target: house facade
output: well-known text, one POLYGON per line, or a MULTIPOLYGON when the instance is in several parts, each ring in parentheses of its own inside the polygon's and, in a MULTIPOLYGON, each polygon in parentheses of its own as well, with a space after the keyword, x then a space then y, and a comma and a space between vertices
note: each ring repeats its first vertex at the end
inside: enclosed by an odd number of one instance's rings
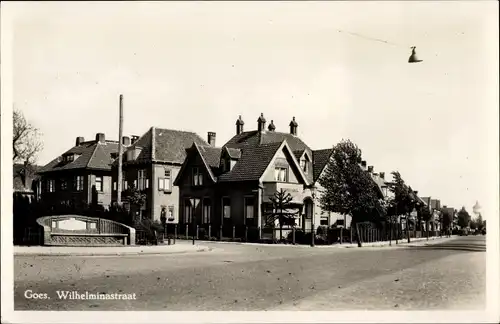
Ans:
MULTIPOLYGON (((127 189, 133 187, 146 195, 145 205, 133 212, 140 217, 146 217, 159 222, 163 211, 166 215, 168 223, 178 223, 179 215, 179 189, 173 185, 174 180, 182 166, 187 154, 186 150, 194 144, 205 146, 209 144, 198 135, 190 132, 151 127, 146 133, 139 137, 135 137, 126 147, 122 156, 122 201, 127 206, 127 189)), ((118 159, 113 163, 112 176, 112 201, 116 203, 118 191, 118 159)), ((215 133, 209 133, 209 141, 215 141, 215 133)))
POLYGON ((109 207, 111 200, 111 166, 114 159, 116 158, 118 150, 118 141, 105 140, 105 134, 99 132, 93 141, 85 141, 83 137, 76 137, 75 146, 54 159, 38 171, 40 178, 40 190, 41 200, 46 204, 50 206, 56 206, 62 204, 77 206, 85 204, 96 205, 100 205, 105 208, 109 207))
POLYGON ((181 208, 179 220, 181 224, 189 224, 193 221, 200 225, 211 225, 213 229, 222 231, 223 227, 242 226, 258 228, 261 237, 261 229, 269 225, 272 220, 269 216, 273 208, 270 198, 282 189, 291 195, 292 199, 287 205, 287 213, 295 215, 295 225, 308 231, 314 225, 316 227, 322 223, 328 226, 331 222, 329 215, 321 210, 318 202, 321 191, 317 181, 328 161, 332 151, 331 149, 314 151, 297 136, 298 125, 294 117, 290 123, 290 133, 277 132, 273 121, 266 127, 266 121, 262 113, 257 122, 257 130, 243 131, 244 122, 240 117, 236 122, 236 133, 227 143, 220 147, 213 145, 192 145, 175 181, 174 185, 179 187, 179 195, 181 208))

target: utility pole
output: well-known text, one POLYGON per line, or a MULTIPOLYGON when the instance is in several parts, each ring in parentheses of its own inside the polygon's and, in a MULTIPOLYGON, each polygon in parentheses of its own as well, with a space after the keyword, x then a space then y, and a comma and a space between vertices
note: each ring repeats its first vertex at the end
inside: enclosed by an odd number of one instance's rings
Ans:
POLYGON ((124 95, 120 94, 119 99, 119 141, 118 164, 118 168, 117 191, 117 202, 118 206, 121 206, 122 184, 122 166, 123 144, 123 139, 122 141, 123 133, 123 96, 124 95))

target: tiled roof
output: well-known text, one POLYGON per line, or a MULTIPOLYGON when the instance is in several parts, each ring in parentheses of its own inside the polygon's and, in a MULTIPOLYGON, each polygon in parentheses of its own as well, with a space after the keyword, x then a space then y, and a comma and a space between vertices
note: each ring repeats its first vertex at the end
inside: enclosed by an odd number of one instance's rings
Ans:
POLYGON ((218 148, 210 146, 204 146, 198 145, 198 148, 205 161, 210 168, 218 168, 220 163, 220 158, 222 150, 222 148, 218 148))
POLYGON ((323 149, 321 150, 316 150, 312 151, 313 157, 312 155, 313 163, 313 181, 317 181, 326 165, 333 151, 333 149, 323 149))
POLYGON ((259 180, 279 148, 282 144, 282 142, 276 143, 271 143, 254 146, 249 146, 242 150, 242 154, 241 157, 230 172, 225 173, 219 176, 219 182, 244 181, 259 180))
POLYGON ((114 141, 107 141, 104 143, 100 143, 96 141, 88 141, 74 147, 62 154, 62 156, 70 154, 76 154, 77 156, 72 162, 64 162, 61 156, 57 157, 39 170, 38 173, 52 172, 54 171, 78 169, 90 169, 111 170, 111 165, 113 161, 111 154, 118 152, 118 142, 114 141))
MULTIPOLYGON (((182 164, 187 156, 186 150, 191 147, 195 143, 204 146, 210 145, 198 135, 192 132, 151 127, 148 131, 141 136, 136 142, 124 150, 124 157, 126 157, 126 152, 129 150, 135 150, 136 146, 141 148, 140 155, 132 161, 128 161, 124 158, 124 165, 136 163, 147 163, 152 161, 176 163, 182 164)), ((117 160, 114 164, 115 166, 118 162, 117 160)))
POLYGON ((256 130, 252 131, 243 132, 238 135, 236 135, 227 142, 224 146, 235 148, 243 148, 249 146, 255 146, 265 144, 276 143, 280 143, 286 140, 292 151, 303 151, 307 149, 310 153, 311 150, 300 138, 291 134, 287 133, 278 132, 272 131, 268 131, 260 132, 256 130))
POLYGON ((153 160, 176 163, 183 163, 187 155, 185 151, 195 143, 202 146, 206 146, 210 145, 197 134, 193 132, 156 128, 154 128, 154 151, 153 160))

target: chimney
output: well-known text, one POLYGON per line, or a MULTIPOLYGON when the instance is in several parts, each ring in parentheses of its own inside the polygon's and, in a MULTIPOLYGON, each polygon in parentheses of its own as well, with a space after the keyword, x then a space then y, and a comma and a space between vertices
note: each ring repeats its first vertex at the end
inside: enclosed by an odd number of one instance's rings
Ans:
POLYGON ((244 120, 243 122, 242 117, 240 114, 239 117, 237 121, 236 122, 236 134, 238 135, 242 133, 243 132, 244 120))
POLYGON ((216 133, 214 132, 208 132, 207 140, 210 146, 215 147, 216 135, 216 133))
POLYGON ((380 172, 379 174, 380 178, 385 179, 385 172, 380 172))
POLYGON ((418 196, 418 191, 414 191, 414 194, 418 196))
POLYGON ((297 136, 295 135, 297 135, 297 131, 298 123, 296 121, 294 116, 292 119, 292 120, 289 125, 290 127, 290 134, 297 136))
POLYGON ((105 143, 105 134, 103 133, 97 133, 96 136, 96 141, 103 144, 105 143))
POLYGON ((131 135, 131 144, 134 144, 139 138, 139 136, 133 135, 131 135))
POLYGON ((365 161, 361 161, 361 166, 363 170, 366 170, 367 162, 365 161))
POLYGON ((258 123, 258 131, 260 132, 264 132, 265 130, 266 119, 264 117, 262 112, 261 114, 257 121, 258 123))
POLYGON ((77 146, 81 145, 84 141, 84 137, 77 137, 76 140, 76 146, 77 146))
POLYGON ((271 122, 268 127, 268 130, 271 131, 275 131, 276 128, 272 119, 271 122))
POLYGON ((368 171, 369 173, 373 173, 374 167, 372 166, 368 166, 367 172, 368 171))
POLYGON ((130 146, 131 142, 130 137, 126 136, 123 136, 122 139, 122 143, 125 147, 130 146))

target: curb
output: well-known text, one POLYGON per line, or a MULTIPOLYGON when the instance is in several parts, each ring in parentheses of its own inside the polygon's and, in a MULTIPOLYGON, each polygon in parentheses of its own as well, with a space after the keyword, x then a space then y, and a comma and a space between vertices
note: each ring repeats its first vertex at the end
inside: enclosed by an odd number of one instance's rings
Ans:
POLYGON ((209 252, 214 249, 208 247, 204 247, 193 250, 169 251, 142 251, 120 252, 58 252, 49 253, 45 252, 15 252, 13 256, 125 256, 132 255, 130 256, 145 255, 163 255, 182 254, 204 252, 209 252))

